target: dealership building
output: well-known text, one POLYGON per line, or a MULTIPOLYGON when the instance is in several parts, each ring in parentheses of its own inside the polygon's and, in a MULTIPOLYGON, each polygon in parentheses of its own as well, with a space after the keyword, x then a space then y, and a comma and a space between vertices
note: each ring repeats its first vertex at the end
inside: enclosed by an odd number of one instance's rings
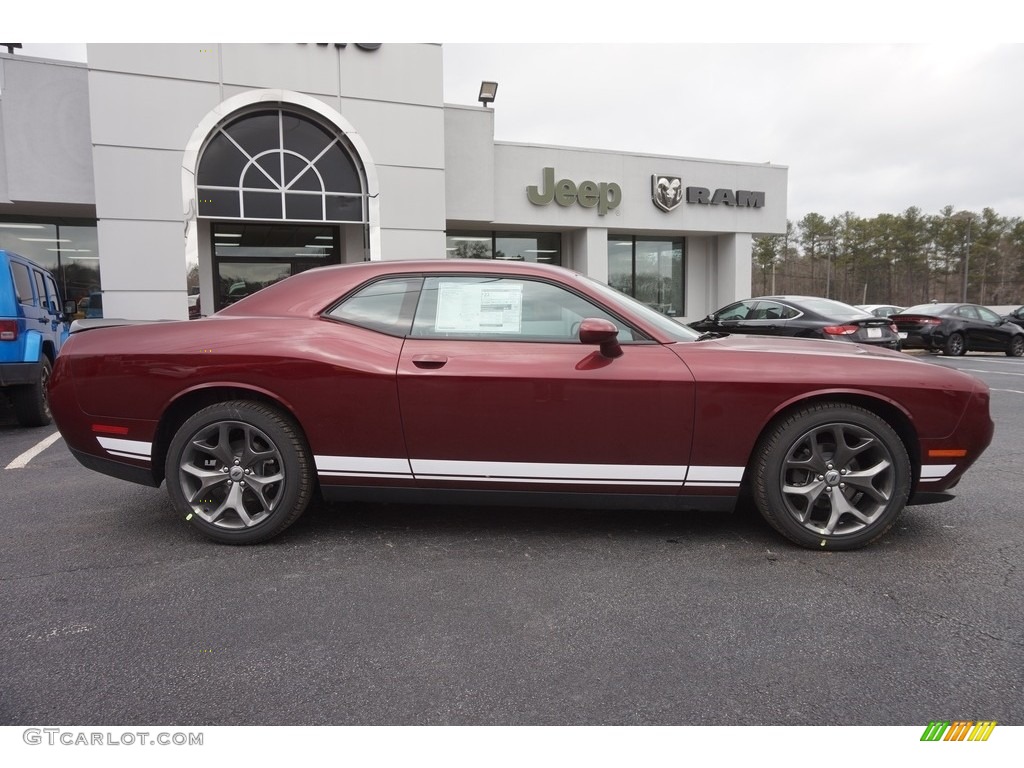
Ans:
POLYGON ((466 257, 547 262, 566 266, 608 283, 681 319, 695 319, 730 301, 750 296, 752 237, 786 232, 787 169, 783 166, 494 141, 495 104, 455 105, 443 101, 442 46, 434 44, 89 44, 86 64, 0 53, 0 247, 41 261, 88 314, 143 319, 181 318, 214 311, 271 282, 315 266, 363 261, 466 257))

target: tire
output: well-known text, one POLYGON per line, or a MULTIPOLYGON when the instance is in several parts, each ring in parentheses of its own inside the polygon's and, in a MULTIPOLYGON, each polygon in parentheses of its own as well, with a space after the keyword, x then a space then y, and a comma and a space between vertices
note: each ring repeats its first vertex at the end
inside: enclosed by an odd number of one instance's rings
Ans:
POLYGON ((314 466, 300 429, 292 420, 273 408, 251 401, 231 401, 208 406, 190 417, 178 430, 169 444, 164 473, 175 510, 208 538, 227 544, 254 544, 272 539, 297 520, 308 506, 314 490, 314 466))
POLYGON ((45 355, 41 359, 40 376, 36 383, 25 386, 21 386, 11 391, 11 399, 17 421, 22 427, 36 427, 49 425, 53 420, 48 398, 48 384, 52 369, 52 365, 45 355))
POLYGON ((905 446, 894 430, 876 414, 855 406, 837 403, 825 403, 804 407, 771 428, 759 442, 752 466, 752 481, 755 503, 767 522, 790 541, 811 549, 850 550, 865 546, 883 537, 907 503, 912 479, 912 469, 905 446))
POLYGON ((963 333, 955 332, 948 336, 943 348, 943 353, 948 356, 962 356, 966 353, 967 349, 963 333))
POLYGON ((1024 356, 1024 334, 1017 334, 1011 338, 1006 352, 1006 356, 1013 357, 1019 357, 1024 356))

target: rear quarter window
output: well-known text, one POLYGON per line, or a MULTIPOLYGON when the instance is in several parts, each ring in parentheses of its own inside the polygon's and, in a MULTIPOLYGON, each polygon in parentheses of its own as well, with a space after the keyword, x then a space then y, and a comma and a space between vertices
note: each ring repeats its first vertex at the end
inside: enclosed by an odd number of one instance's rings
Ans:
POLYGON ((380 280, 363 287, 344 299, 325 313, 326 317, 395 336, 404 336, 409 332, 422 281, 418 276, 380 280))
POLYGON ((16 295, 19 303, 25 305, 31 306, 35 304, 32 287, 30 270, 26 265, 12 261, 10 264, 16 295))

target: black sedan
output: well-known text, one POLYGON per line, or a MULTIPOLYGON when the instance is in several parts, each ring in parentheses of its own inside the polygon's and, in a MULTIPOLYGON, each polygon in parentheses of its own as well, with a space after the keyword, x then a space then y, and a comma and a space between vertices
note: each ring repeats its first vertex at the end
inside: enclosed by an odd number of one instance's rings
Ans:
POLYGON ((888 318, 877 317, 851 305, 828 299, 806 296, 770 296, 753 298, 733 303, 690 325, 693 329, 704 332, 735 334, 753 334, 812 338, 848 341, 899 350, 900 342, 896 328, 888 318))
POLYGON ((1019 326, 1024 327, 1024 305, 1014 310, 1003 318, 1019 326))
POLYGON ((1018 357, 1024 355, 1024 328, 1005 319, 986 307, 965 303, 934 303, 911 307, 890 318, 896 325, 905 349, 924 349, 953 356, 959 356, 971 351, 1003 352, 1008 356, 1018 357))

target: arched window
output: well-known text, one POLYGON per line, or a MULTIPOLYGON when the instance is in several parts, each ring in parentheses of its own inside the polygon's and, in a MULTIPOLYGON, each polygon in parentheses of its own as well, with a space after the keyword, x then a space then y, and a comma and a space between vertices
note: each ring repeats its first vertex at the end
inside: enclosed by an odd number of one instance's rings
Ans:
POLYGON ((267 221, 366 222, 366 213, 363 174, 342 135, 301 114, 280 109, 261 109, 232 118, 214 130, 201 156, 197 174, 198 216, 208 218, 260 220, 267 221))

